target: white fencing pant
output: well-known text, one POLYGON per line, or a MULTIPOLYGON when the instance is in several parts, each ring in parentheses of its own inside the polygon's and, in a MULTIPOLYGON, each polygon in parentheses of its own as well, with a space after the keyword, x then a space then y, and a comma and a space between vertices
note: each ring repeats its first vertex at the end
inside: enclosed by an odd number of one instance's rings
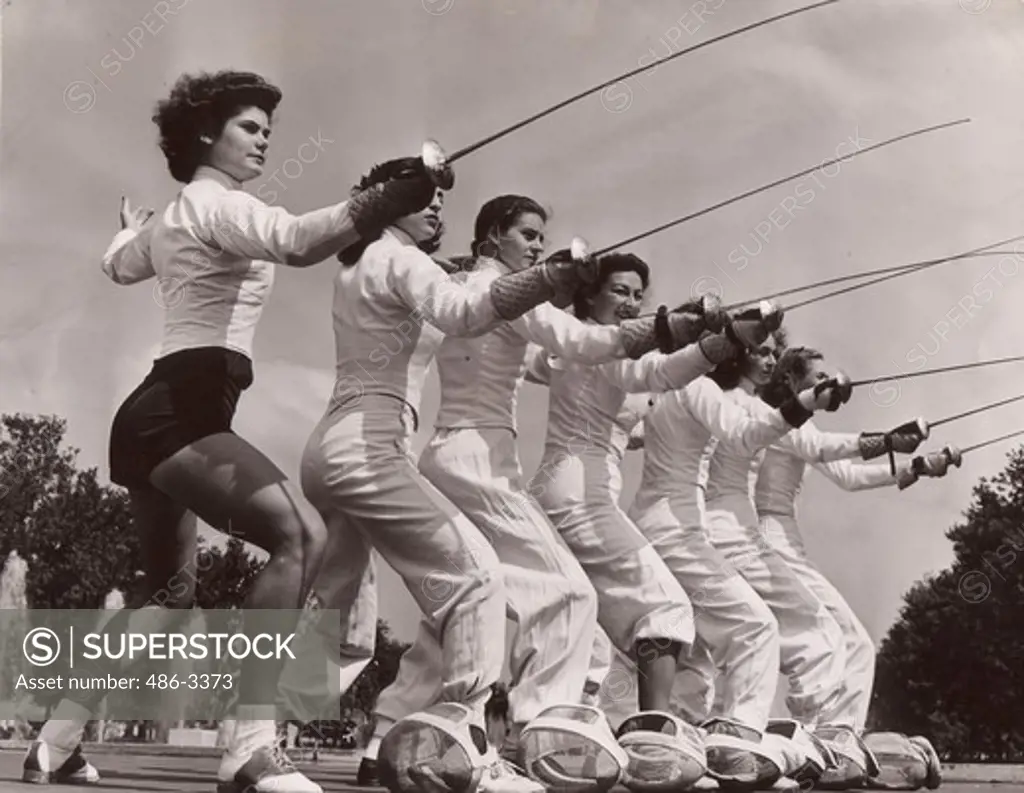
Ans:
POLYGON ((713 544, 753 588, 775 616, 779 630, 780 670, 789 680, 789 690, 786 702, 793 717, 807 725, 815 724, 820 714, 833 708, 839 699, 846 662, 842 631, 822 601, 803 583, 778 552, 768 544, 755 520, 753 525, 747 525, 738 517, 753 509, 745 502, 735 505, 724 500, 707 504, 706 518, 709 536, 713 544))
MULTIPOLYGON (((715 715, 724 715, 761 732, 767 725, 777 685, 780 659, 778 623, 768 607, 751 586, 710 542, 701 523, 700 510, 688 503, 675 508, 668 497, 640 507, 635 503, 629 514, 686 591, 692 604, 698 641, 686 664, 700 679, 713 680, 720 704, 715 715)), ((706 707, 706 703, 697 700, 688 707, 692 713, 706 707)))
MULTIPOLYGON (((608 710, 610 697, 615 700, 613 690, 620 686, 620 677, 626 680, 632 690, 636 688, 636 680, 628 677, 634 672, 630 670, 624 671, 620 662, 616 677, 611 675, 616 666, 615 662, 619 653, 600 624, 596 630, 584 692, 583 703, 608 710)), ((636 694, 633 690, 631 698, 636 705, 636 694)), ((629 692, 623 692, 622 696, 629 696, 629 692)))
POLYGON ((595 448, 574 457, 558 452, 547 452, 530 485, 530 489, 591 581, 597 593, 599 630, 587 680, 587 690, 600 684, 609 667, 607 649, 603 646, 605 634, 618 649, 632 658, 637 640, 646 639, 680 643, 687 652, 695 637, 693 612, 686 592, 649 542, 618 505, 622 482, 619 457, 595 448))
POLYGON ((333 409, 318 424, 308 442, 302 458, 302 487, 308 499, 324 516, 337 550, 322 567, 318 587, 333 575, 337 591, 360 591, 372 546, 402 578, 414 600, 444 641, 436 672, 443 700, 464 703, 478 713, 481 721, 491 685, 499 679, 503 668, 505 599, 496 554, 473 524, 442 498, 416 470, 408 447, 412 431, 412 412, 404 402, 388 396, 366 395, 360 400, 333 409))
POLYGON ((839 625, 844 639, 846 653, 842 691, 839 701, 819 715, 818 722, 850 725, 859 735, 865 730, 874 682, 876 653, 875 647, 866 629, 840 592, 808 558, 797 522, 793 516, 765 516, 760 519, 762 532, 772 547, 785 561, 803 584, 815 594, 839 625))
MULTIPOLYGON (((438 429, 420 456, 419 471, 473 521, 498 555, 510 617, 517 629, 510 650, 511 685, 509 692, 510 721, 526 723, 552 704, 581 702, 597 623, 597 595, 580 565, 568 550, 538 504, 524 488, 515 437, 511 430, 496 429, 438 429)), ((410 667, 379 698, 377 711, 391 718, 402 717, 422 708, 436 661, 436 643, 419 644, 430 633, 422 628, 413 649, 406 654, 410 667)))

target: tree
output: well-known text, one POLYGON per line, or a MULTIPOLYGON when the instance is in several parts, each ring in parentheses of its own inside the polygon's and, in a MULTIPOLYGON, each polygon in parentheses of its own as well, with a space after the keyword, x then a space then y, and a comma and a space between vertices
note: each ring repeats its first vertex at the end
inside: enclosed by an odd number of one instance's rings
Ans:
POLYGON ((200 537, 196 568, 196 604, 203 609, 222 609, 241 608, 250 587, 265 565, 246 550, 245 543, 232 536, 224 549, 211 545, 200 537))
POLYGON ((982 479, 973 491, 973 502, 964 514, 965 520, 945 532, 953 544, 955 559, 950 568, 915 585, 907 594, 899 617, 879 649, 872 714, 873 727, 931 736, 941 756, 954 761, 986 760, 1007 762, 1024 760, 1024 662, 1024 486, 1024 449, 1013 452, 1005 470, 990 480, 982 479))
POLYGON ((61 449, 67 422, 55 416, 33 417, 18 415, 0 417, 0 559, 15 549, 28 563, 26 595, 30 609, 102 609, 106 595, 115 587, 127 592, 133 587, 140 561, 139 546, 124 490, 98 484, 96 468, 81 471, 76 468, 77 449, 61 449))
MULTIPOLYGON (((26 598, 29 609, 101 609, 110 590, 121 589, 128 604, 139 604, 143 584, 138 533, 132 521, 126 490, 98 483, 97 468, 77 469, 78 449, 63 447, 67 421, 55 416, 28 416, 19 414, 0 416, 0 566, 13 549, 27 562, 26 598)), ((222 549, 200 538, 196 567, 196 605, 202 609, 240 609, 248 589, 265 564, 249 553, 244 543, 233 536, 222 549)), ((343 710, 361 712, 369 719, 380 691, 396 678, 400 656, 409 646, 394 639, 386 622, 379 620, 375 656, 342 701, 343 710)), ((51 704, 44 693, 36 700, 42 705, 51 704)))
MULTIPOLYGON (((110 590, 120 589, 129 603, 138 602, 142 585, 139 534, 132 520, 126 491, 119 487, 99 485, 96 467, 81 471, 76 468, 78 449, 61 449, 67 422, 55 416, 32 417, 20 415, 0 417, 0 561, 13 549, 28 563, 26 594, 30 609, 101 609, 110 590)), ((251 584, 263 567, 237 538, 230 538, 223 549, 200 539, 196 565, 196 602, 202 609, 227 609, 240 607, 251 584)))
POLYGON ((391 630, 385 620, 378 619, 377 624, 375 649, 373 658, 349 690, 343 693, 341 701, 341 710, 342 714, 356 711, 361 712, 367 720, 371 719, 380 692, 394 681, 397 675, 401 657, 410 645, 393 638, 391 630))
MULTIPOLYGON (((25 605, 32 609, 101 609, 110 590, 120 589, 129 605, 141 605, 145 581, 141 575, 140 535, 132 520, 126 490, 99 484, 96 467, 80 471, 77 464, 78 449, 63 447, 67 422, 56 416, 29 416, 17 414, 0 416, 0 566, 12 549, 27 562, 25 605)), ((201 540, 196 567, 197 606, 204 609, 227 609, 241 607, 247 590, 263 565, 248 553, 243 543, 232 537, 223 549, 201 540)), ((39 692, 34 701, 43 708, 53 705, 62 695, 60 691, 39 692)), ((23 663, 19 649, 7 641, 3 655, 13 662, 23 663)), ((2 691, 0 697, 8 698, 12 692, 2 691)))

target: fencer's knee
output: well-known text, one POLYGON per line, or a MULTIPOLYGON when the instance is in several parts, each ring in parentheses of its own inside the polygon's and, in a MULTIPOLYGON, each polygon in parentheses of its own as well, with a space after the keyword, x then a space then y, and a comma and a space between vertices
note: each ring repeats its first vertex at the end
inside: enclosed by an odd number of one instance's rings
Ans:
POLYGON ((875 664, 876 655, 877 651, 874 643, 870 636, 862 625, 858 624, 855 633, 850 642, 850 661, 856 659, 858 665, 873 669, 875 664))
POLYGON ((470 569, 462 571, 464 599, 474 602, 482 602, 505 598, 504 585, 500 569, 497 563, 492 564, 478 559, 476 564, 470 569))
POLYGON ((768 606, 762 601, 758 600, 753 604, 748 622, 750 634, 758 641, 775 643, 779 641, 780 631, 780 626, 777 618, 768 606))
POLYGON ((573 576, 567 580, 565 592, 567 597, 579 610, 587 615, 587 619, 596 621, 598 610, 598 596, 595 588, 589 579, 584 575, 573 576))
POLYGON ((848 658, 850 650, 848 643, 846 632, 835 617, 823 608, 820 617, 820 621, 823 629, 818 633, 822 640, 827 646, 828 654, 844 659, 848 658))
POLYGON ((326 526, 319 512, 308 501, 296 505, 299 519, 299 525, 298 529, 304 556, 308 562, 319 565, 326 551, 328 536, 326 526))
POLYGON ((327 529, 319 512, 305 499, 291 501, 288 509, 283 509, 273 518, 278 539, 276 554, 299 557, 305 567, 319 567, 327 548, 327 529))
POLYGON ((598 595, 593 585, 585 576, 567 575, 557 603, 566 606, 565 617, 568 623, 567 627, 571 637, 570 644, 580 643, 587 648, 592 648, 594 634, 598 627, 598 595))

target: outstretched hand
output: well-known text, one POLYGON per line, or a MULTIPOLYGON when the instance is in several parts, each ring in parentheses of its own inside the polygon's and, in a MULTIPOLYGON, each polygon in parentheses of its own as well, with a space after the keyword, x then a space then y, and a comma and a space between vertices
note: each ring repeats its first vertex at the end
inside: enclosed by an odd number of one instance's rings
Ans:
POLYGON ((154 210, 149 208, 141 207, 133 210, 127 197, 122 195, 120 210, 120 220, 122 229, 130 229, 138 233, 151 218, 154 214, 154 210))

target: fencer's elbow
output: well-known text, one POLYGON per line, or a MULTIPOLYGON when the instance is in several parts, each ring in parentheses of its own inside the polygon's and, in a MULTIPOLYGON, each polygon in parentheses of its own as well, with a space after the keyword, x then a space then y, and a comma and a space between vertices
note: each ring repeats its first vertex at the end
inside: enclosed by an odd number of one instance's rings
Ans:
POLYGON ((121 272, 109 261, 103 261, 102 270, 113 283, 118 285, 125 286, 135 283, 135 281, 121 272))

